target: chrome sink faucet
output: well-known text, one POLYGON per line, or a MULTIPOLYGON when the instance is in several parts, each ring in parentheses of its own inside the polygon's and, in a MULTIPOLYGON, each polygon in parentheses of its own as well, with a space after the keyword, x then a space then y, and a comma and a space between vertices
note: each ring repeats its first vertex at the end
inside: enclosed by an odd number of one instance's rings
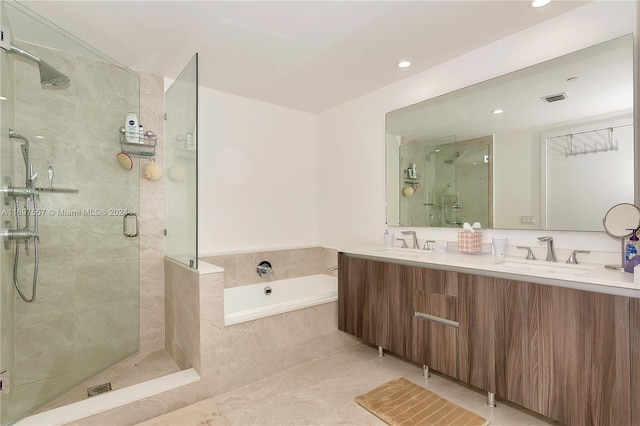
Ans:
POLYGON ((553 241, 553 237, 549 236, 541 236, 543 237, 538 237, 539 242, 546 242, 547 244, 547 252, 546 261, 549 262, 557 262, 557 258, 555 252, 553 241))
POLYGON ((419 246, 416 233, 415 231, 402 231, 400 232, 404 235, 411 235, 413 240, 413 249, 419 249, 419 246))

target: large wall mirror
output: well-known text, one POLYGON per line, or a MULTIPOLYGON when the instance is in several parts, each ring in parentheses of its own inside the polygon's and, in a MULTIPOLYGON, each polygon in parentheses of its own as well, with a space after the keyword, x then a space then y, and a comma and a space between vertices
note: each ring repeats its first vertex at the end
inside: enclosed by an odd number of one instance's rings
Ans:
POLYGON ((441 96, 388 113, 386 119, 387 223, 394 226, 459 227, 464 222, 480 222, 483 228, 602 231, 602 219, 611 206, 621 203, 634 203, 634 160, 635 150, 633 124, 633 36, 628 35, 441 96))

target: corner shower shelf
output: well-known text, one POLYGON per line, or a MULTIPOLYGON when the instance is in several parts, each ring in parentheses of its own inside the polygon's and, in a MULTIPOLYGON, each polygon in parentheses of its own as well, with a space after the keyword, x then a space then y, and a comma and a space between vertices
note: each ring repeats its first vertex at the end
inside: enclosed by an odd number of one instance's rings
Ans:
POLYGON ((143 143, 131 143, 126 140, 124 128, 120 128, 120 139, 121 151, 131 156, 148 157, 154 157, 157 141, 157 136, 150 131, 145 132, 143 143))

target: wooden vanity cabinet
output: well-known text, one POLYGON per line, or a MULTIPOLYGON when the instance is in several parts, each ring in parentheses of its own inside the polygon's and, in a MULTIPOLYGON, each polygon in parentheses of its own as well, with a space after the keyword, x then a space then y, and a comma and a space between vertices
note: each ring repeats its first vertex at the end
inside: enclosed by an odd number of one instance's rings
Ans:
POLYGON ((567 425, 640 425, 640 299, 545 285, 349 257, 341 253, 339 257, 339 328, 361 339, 439 371, 567 425), (413 312, 426 314, 414 317, 413 312))
POLYGON ((338 323, 339 329, 355 336, 368 343, 374 344, 401 356, 409 357, 412 322, 412 289, 413 275, 415 268, 391 263, 348 257, 341 253, 338 259, 339 270, 338 303, 338 323))

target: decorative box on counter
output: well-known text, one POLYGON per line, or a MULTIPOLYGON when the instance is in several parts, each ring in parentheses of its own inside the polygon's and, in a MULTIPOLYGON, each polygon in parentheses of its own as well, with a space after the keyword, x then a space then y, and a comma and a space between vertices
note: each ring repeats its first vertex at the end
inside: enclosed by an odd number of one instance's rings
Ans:
POLYGON ((458 252, 463 253, 478 254, 482 253, 483 246, 482 242, 483 236, 483 232, 458 232, 458 252))

